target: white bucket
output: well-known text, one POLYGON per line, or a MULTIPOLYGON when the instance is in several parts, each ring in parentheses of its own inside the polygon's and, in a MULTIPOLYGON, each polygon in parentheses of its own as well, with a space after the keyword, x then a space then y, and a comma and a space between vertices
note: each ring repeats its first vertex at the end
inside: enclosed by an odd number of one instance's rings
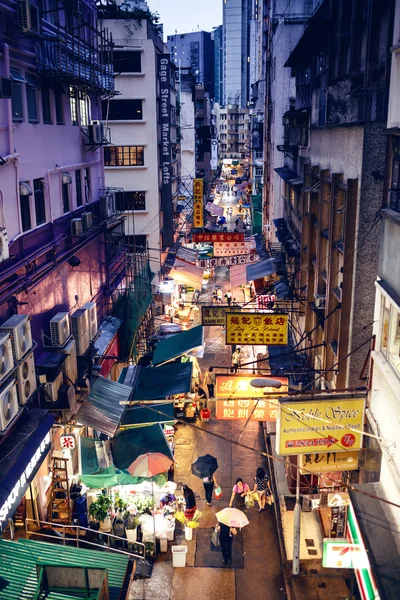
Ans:
POLYGON ((188 541, 192 540, 193 536, 193 528, 187 527, 185 525, 185 539, 188 541))
POLYGON ((163 552, 167 552, 168 550, 168 542, 167 537, 160 537, 160 551, 163 552))
POLYGON ((173 567, 185 567, 186 565, 186 559, 187 547, 185 546, 172 546, 172 561, 173 567))

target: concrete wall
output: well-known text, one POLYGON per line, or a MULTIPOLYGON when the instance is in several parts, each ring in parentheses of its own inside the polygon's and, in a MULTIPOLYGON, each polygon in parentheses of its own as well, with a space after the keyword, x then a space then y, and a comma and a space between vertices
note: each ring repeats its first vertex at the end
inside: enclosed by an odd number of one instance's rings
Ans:
MULTIPOLYGON (((388 120, 388 128, 400 127, 400 51, 392 52, 391 77, 390 92, 389 97, 388 120)), ((400 0, 396 0, 393 37, 393 45, 400 45, 400 0)))
POLYGON ((193 178, 195 174, 196 161, 195 160, 195 109, 191 92, 182 92, 180 96, 181 108, 181 113, 180 117, 181 123, 181 174, 183 186, 182 187, 182 195, 193 195, 193 178))

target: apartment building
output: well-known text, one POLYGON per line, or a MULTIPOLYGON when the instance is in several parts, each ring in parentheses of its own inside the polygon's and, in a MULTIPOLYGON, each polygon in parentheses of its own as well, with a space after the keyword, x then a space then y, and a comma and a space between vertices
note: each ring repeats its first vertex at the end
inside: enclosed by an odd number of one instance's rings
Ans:
POLYGON ((215 116, 215 124, 218 136, 219 152, 219 159, 235 159, 242 160, 249 158, 250 148, 250 120, 249 109, 243 109, 236 106, 228 106, 224 108, 215 103, 213 111, 215 116))
POLYGON ((167 38, 167 45, 170 52, 172 62, 179 68, 187 69, 190 68, 197 84, 201 84, 212 99, 214 96, 214 43, 211 32, 201 31, 192 32, 170 35, 167 38))
POLYGON ((223 45, 224 67, 224 97, 222 101, 223 106, 232 105, 243 108, 247 107, 250 95, 250 33, 251 11, 251 0, 226 0, 223 5, 223 45))

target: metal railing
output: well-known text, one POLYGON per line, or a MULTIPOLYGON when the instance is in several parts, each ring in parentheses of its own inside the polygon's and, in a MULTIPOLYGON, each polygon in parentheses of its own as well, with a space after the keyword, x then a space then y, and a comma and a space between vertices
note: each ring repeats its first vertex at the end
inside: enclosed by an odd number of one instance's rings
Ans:
POLYGON ((146 556, 145 544, 140 542, 131 542, 125 538, 120 537, 113 534, 98 531, 78 525, 66 525, 48 522, 35 519, 25 518, 25 526, 26 538, 29 539, 32 535, 40 537, 46 538, 53 542, 62 540, 63 545, 76 545, 77 548, 89 545, 98 550, 105 550, 126 555, 136 560, 144 560, 146 556), (49 534, 29 529, 29 522, 39 528, 47 528, 62 534, 62 537, 59 538, 49 534), (80 537, 80 532, 90 532, 90 534, 97 534, 107 541, 105 543, 90 541, 84 537, 80 537), (134 552, 127 550, 123 550, 112 545, 112 542, 122 542, 123 545, 128 544, 138 548, 139 552, 134 552), (73 530, 74 533, 69 533, 73 530))

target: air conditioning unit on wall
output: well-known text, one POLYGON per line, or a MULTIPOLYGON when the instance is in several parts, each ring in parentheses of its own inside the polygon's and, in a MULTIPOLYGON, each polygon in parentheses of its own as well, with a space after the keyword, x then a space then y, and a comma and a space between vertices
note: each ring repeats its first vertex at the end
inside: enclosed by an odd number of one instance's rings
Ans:
POLYGON ((3 433, 10 424, 18 413, 19 411, 17 395, 16 385, 14 380, 10 380, 0 388, 0 429, 3 433))
POLYGON ((32 347, 32 337, 29 316, 25 315, 14 315, 0 326, 0 331, 10 334, 14 359, 19 362, 23 357, 32 347))
POLYGON ((68 312, 58 312, 50 321, 50 333, 53 346, 63 346, 69 337, 70 335, 70 329, 69 316, 68 312))
POLYGON ((97 311, 96 302, 88 302, 82 307, 88 310, 88 320, 89 338, 91 342, 96 336, 98 332, 97 311))
POLYGON ((46 391, 45 400, 47 402, 57 402, 58 398, 58 394, 61 386, 63 383, 63 374, 64 373, 60 372, 53 381, 47 381, 44 385, 45 393, 46 391))
POLYGON ((71 220, 71 235, 74 237, 78 237, 82 235, 83 233, 83 226, 82 219, 80 218, 76 218, 71 220))
POLYGON ((8 259, 9 257, 9 252, 8 237, 7 230, 4 228, 0 228, 0 262, 2 262, 8 259))
POLYGON ((14 366, 14 361, 11 342, 10 335, 7 333, 2 333, 0 336, 0 381, 4 380, 13 368, 14 366))
POLYGON ((100 216, 101 220, 106 220, 111 218, 115 213, 115 195, 110 193, 103 195, 99 198, 100 202, 100 216))
POLYGON ((71 316, 71 331, 76 343, 76 352, 77 356, 81 356, 85 353, 89 346, 90 341, 89 336, 89 320, 88 322, 89 315, 87 309, 82 308, 75 311, 71 316))
POLYGON ((17 375, 17 391, 18 401, 20 405, 24 405, 29 399, 37 388, 37 383, 35 369, 34 355, 32 350, 18 366, 17 375))
POLYGON ((93 227, 93 216, 91 212, 83 212, 81 215, 82 224, 83 226, 83 230, 86 231, 93 227))
POLYGON ((62 350, 62 353, 67 355, 61 368, 69 383, 75 383, 78 377, 77 365, 76 348, 76 344, 75 339, 71 339, 65 346, 62 350))

